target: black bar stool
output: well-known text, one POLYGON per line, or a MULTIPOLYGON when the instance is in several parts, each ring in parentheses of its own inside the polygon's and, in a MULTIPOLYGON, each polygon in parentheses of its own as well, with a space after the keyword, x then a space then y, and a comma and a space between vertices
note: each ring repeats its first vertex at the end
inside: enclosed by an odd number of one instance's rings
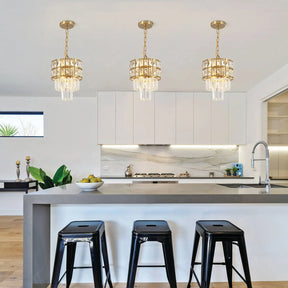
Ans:
POLYGON ((57 288, 66 272, 66 287, 69 287, 71 283, 73 273, 73 269, 88 268, 92 267, 74 267, 75 254, 77 242, 87 242, 89 243, 91 258, 94 282, 94 288, 102 288, 102 268, 100 247, 101 247, 105 270, 107 278, 106 280, 105 287, 108 280, 110 288, 113 288, 111 280, 110 273, 107 249, 104 222, 102 221, 73 221, 58 233, 58 238, 55 259, 52 279, 51 288, 57 288), (64 250, 65 246, 67 246, 67 254, 66 271, 59 281, 59 279, 64 250))
POLYGON ((209 288, 213 264, 218 265, 225 265, 226 269, 229 286, 229 288, 232 288, 232 270, 234 270, 246 284, 248 288, 252 288, 245 242, 244 233, 241 229, 229 222, 224 220, 202 220, 196 222, 196 227, 193 251, 192 254, 192 258, 190 270, 190 274, 187 288, 190 288, 190 284, 192 279, 192 275, 194 275, 200 288, 209 288), (244 278, 232 264, 232 243, 239 247, 245 278, 244 278), (224 263, 213 263, 215 248, 216 242, 222 242, 225 261, 224 263), (195 262, 200 236, 202 237, 202 258, 201 262, 195 262), (201 284, 194 270, 194 265, 198 265, 201 264, 201 284))
POLYGON ((167 222, 162 220, 136 220, 133 226, 131 247, 129 267, 128 277, 127 284, 127 288, 134 288, 137 267, 165 267, 168 280, 171 288, 177 288, 176 279, 173 252, 171 232, 167 222), (140 245, 147 241, 156 241, 162 243, 165 265, 138 265, 138 261, 140 249, 140 245))

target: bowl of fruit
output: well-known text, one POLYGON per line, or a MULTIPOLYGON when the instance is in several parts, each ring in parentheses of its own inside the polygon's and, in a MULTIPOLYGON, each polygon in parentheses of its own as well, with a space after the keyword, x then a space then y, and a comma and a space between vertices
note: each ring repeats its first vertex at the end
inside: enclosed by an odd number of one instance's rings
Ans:
POLYGON ((100 177, 96 177, 92 174, 87 177, 88 178, 83 178, 83 179, 75 183, 82 191, 94 191, 96 190, 104 184, 104 183, 100 177))

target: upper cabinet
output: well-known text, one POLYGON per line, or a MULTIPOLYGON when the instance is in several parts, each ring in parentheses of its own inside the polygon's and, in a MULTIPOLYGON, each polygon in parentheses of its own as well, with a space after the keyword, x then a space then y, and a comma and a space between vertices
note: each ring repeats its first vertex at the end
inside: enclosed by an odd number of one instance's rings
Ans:
POLYGON ((188 145, 192 143, 194 143, 194 97, 193 93, 176 93, 175 106, 176 104, 176 115, 175 113, 176 119, 176 132, 175 137, 176 135, 175 143, 177 144, 188 145))
POLYGON ((98 110, 98 144, 116 144, 115 125, 115 119, 116 115, 115 110, 115 92, 99 92, 98 95, 98 106, 97 104, 98 110))
POLYGON ((155 116, 154 114, 155 110, 155 106, 154 103, 155 97, 153 96, 151 100, 152 101, 144 101, 140 100, 140 97, 138 93, 134 92, 134 139, 133 143, 136 144, 154 144, 155 128, 154 124, 155 120, 155 116))
POLYGON ((211 93, 188 93, 160 92, 154 93, 151 101, 141 101, 138 93, 132 92, 100 92, 98 95, 98 144, 178 144, 187 145, 195 144, 199 145, 222 144, 245 144, 246 140, 246 97, 245 93, 225 93, 225 100, 218 102, 212 101, 211 93))
POLYGON ((175 111, 175 93, 155 93, 155 140, 154 144, 175 144, 175 116, 176 118, 175 111))

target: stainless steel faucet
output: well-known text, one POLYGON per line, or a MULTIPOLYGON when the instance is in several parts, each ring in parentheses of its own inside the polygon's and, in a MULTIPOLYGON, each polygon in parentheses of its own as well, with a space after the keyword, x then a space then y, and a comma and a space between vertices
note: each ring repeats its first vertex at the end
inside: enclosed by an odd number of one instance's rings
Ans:
POLYGON ((258 141, 254 146, 252 151, 252 155, 251 164, 252 168, 254 168, 254 162, 257 161, 266 161, 266 177, 265 182, 266 186, 265 189, 267 193, 269 193, 271 188, 270 180, 269 175, 269 153, 268 144, 264 141, 258 141), (254 157, 254 153, 257 146, 261 144, 264 145, 266 152, 266 158, 264 159, 255 159, 254 157))

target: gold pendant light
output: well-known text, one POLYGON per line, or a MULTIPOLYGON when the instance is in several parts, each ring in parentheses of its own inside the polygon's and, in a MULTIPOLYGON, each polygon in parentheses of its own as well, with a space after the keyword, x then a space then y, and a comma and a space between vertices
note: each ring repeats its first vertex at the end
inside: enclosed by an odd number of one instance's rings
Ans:
POLYGON ((226 22, 221 20, 216 20, 211 22, 211 27, 217 30, 216 55, 216 57, 214 58, 207 59, 202 62, 202 78, 206 83, 206 90, 212 91, 212 99, 218 101, 224 100, 224 92, 231 90, 231 82, 233 79, 233 61, 229 59, 225 58, 221 58, 219 55, 219 41, 220 29, 222 29, 226 26, 226 22))
POLYGON ((68 45, 69 29, 73 28, 76 23, 70 20, 65 20, 60 22, 60 27, 65 30, 66 34, 64 56, 64 58, 55 59, 51 63, 51 78, 55 84, 55 90, 61 92, 61 97, 63 101, 73 100, 73 93, 80 90, 80 82, 83 76, 82 67, 82 61, 78 59, 74 58, 70 58, 68 55, 68 45))
POLYGON ((147 52, 146 41, 147 43, 147 29, 149 29, 153 26, 153 22, 149 20, 143 20, 138 23, 138 27, 144 30, 144 41, 143 54, 143 58, 140 58, 132 60, 130 62, 129 68, 130 80, 133 81, 133 86, 134 90, 140 92, 140 99, 146 101, 151 100, 151 96, 152 92, 158 90, 158 82, 161 78, 161 63, 158 59, 152 58, 148 58, 146 54, 147 52))

